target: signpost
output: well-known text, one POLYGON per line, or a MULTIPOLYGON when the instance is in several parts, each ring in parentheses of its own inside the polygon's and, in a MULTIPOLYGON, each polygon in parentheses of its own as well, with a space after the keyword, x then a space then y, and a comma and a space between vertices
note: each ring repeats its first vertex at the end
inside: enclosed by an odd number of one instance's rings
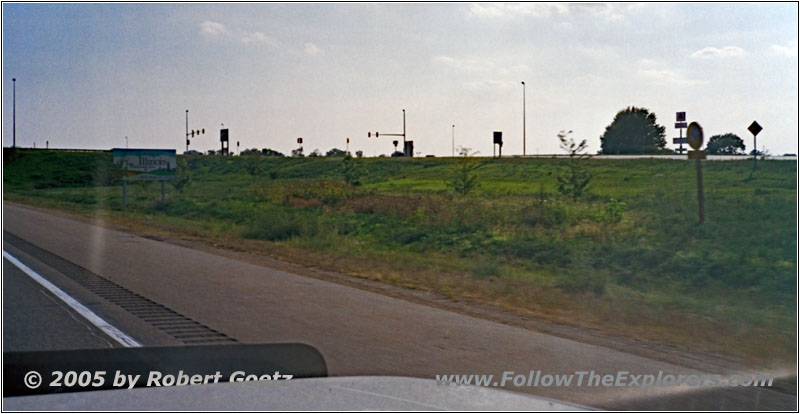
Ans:
POLYGON ((495 149, 494 145, 498 145, 499 147, 499 152, 498 157, 502 157, 502 148, 503 144, 502 135, 502 131, 494 131, 493 134, 493 154, 495 149))
MULTIPOLYGON (((406 122, 405 109, 402 109, 403 115, 403 134, 393 133, 385 133, 384 136, 402 136, 404 145, 404 156, 411 157, 413 156, 413 140, 410 145, 406 144, 406 122)), ((393 141, 395 148, 395 152, 397 152, 398 141, 393 141)), ((375 132, 374 136, 379 139, 380 133, 379 132, 375 132)), ((372 137, 372 133, 368 131, 368 137, 372 137)))
POLYGON ((221 153, 221 155, 225 156, 228 155, 229 151, 229 129, 225 128, 220 130, 221 153))
POLYGON ((680 146, 676 151, 680 154, 687 150, 683 146, 686 142, 685 138, 683 138, 683 129, 687 128, 686 117, 686 112, 676 112, 676 119, 675 128, 679 129, 680 135, 678 138, 673 138, 673 144, 677 144, 680 146))
POLYGON ((123 208, 127 208, 127 181, 161 181, 161 203, 165 203, 165 181, 174 178, 177 165, 176 150, 172 149, 129 149, 113 148, 113 162, 122 173, 123 193, 123 208))
POLYGON ((688 153, 688 159, 694 159, 696 164, 698 196, 698 211, 699 223, 704 223, 704 199, 701 160, 706 159, 706 152, 700 149, 703 144, 704 138, 702 127, 697 122, 692 122, 688 127, 686 141, 695 150, 690 150, 688 153))
POLYGON ((753 134, 754 140, 753 158, 754 162, 753 165, 753 169, 751 172, 751 177, 756 168, 757 158, 757 151, 756 138, 758 134, 763 128, 754 120, 748 128, 749 131, 753 134))

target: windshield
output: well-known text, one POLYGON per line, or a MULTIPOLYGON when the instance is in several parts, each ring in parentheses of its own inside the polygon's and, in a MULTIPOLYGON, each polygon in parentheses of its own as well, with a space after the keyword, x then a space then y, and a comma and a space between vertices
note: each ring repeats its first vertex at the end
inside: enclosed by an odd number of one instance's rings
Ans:
POLYGON ((271 396, 221 397, 214 409, 362 410, 471 409, 561 409, 664 410, 795 410, 797 406, 797 164, 798 114, 797 3, 716 3, 268 4, 3 4, 3 343, 5 404, 18 409, 178 410, 239 382, 282 382, 281 405, 271 396), (83 406, 39 406, 49 395, 98 390, 83 406), (102 395, 154 395, 118 400, 119 406, 101 405, 102 395), (154 396, 175 392, 168 404, 154 396))

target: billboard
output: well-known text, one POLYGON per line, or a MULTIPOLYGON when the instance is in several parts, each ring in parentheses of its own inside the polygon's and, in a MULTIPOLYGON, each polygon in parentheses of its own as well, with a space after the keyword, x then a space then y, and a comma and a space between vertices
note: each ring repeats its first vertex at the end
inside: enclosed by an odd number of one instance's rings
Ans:
POLYGON ((177 165, 176 154, 176 150, 172 149, 124 149, 116 148, 112 150, 113 152, 113 163, 121 170, 123 177, 122 179, 127 181, 142 180, 168 180, 174 178, 177 165))

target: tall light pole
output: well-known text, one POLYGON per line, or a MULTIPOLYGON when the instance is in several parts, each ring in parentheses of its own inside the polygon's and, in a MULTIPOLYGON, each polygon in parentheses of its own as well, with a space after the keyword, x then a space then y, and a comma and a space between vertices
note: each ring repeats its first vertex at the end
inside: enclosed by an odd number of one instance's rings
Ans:
POLYGON ((527 155, 526 154, 526 108, 525 110, 526 102, 525 83, 523 80, 521 83, 523 87, 523 156, 527 155))
POLYGON ((455 156, 454 143, 454 132, 455 126, 453 123, 452 128, 452 154, 453 158, 455 156))
POLYGON ((12 78, 13 91, 12 106, 12 114, 13 112, 12 119, 12 135, 13 139, 12 144, 12 148, 16 147, 15 141, 16 143, 16 135, 15 130, 16 132, 15 123, 15 83, 16 79, 12 78))
POLYGON ((188 122, 188 115, 189 111, 188 108, 185 112, 186 114, 185 118, 186 126, 186 135, 185 133, 186 141, 186 150, 188 153, 189 145, 189 141, 188 122))
POLYGON ((403 115, 403 137, 404 147, 405 149, 406 135, 406 120, 405 113, 406 113, 405 109, 402 109, 403 115))

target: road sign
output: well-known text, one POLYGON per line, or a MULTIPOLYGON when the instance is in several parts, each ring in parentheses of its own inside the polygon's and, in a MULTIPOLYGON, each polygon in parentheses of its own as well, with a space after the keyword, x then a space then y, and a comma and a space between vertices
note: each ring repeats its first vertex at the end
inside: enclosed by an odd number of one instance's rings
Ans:
POLYGON ((688 127, 687 131, 687 135, 686 139, 688 144, 695 150, 699 150, 702 145, 704 140, 702 127, 696 122, 692 122, 688 127))
POLYGON ((686 120, 686 112, 676 112, 676 122, 685 122, 686 120))
POLYGON ((683 128, 687 128, 687 123, 685 122, 676 122, 675 124, 675 128, 679 129, 683 128))
POLYGON ((688 150, 688 159, 701 160, 706 159, 706 151, 702 150, 698 150, 694 151, 690 150, 689 152, 688 150))
POLYGON ((686 138, 673 138, 673 144, 686 144, 687 142, 686 138))
POLYGON ((748 130, 755 136, 759 135, 758 134, 762 129, 762 128, 756 121, 752 121, 754 122, 748 127, 748 130))
POLYGON ((303 142, 303 138, 302 137, 298 137, 297 139, 297 143, 300 144, 304 143, 303 142))
POLYGON ((123 181, 147 180, 169 180, 174 178, 177 165, 176 158, 176 150, 172 149, 126 149, 114 148, 112 151, 113 162, 121 171, 123 181))
POLYGON ((502 131, 494 131, 493 134, 493 142, 494 144, 498 144, 502 146, 503 142, 502 137, 502 131))

